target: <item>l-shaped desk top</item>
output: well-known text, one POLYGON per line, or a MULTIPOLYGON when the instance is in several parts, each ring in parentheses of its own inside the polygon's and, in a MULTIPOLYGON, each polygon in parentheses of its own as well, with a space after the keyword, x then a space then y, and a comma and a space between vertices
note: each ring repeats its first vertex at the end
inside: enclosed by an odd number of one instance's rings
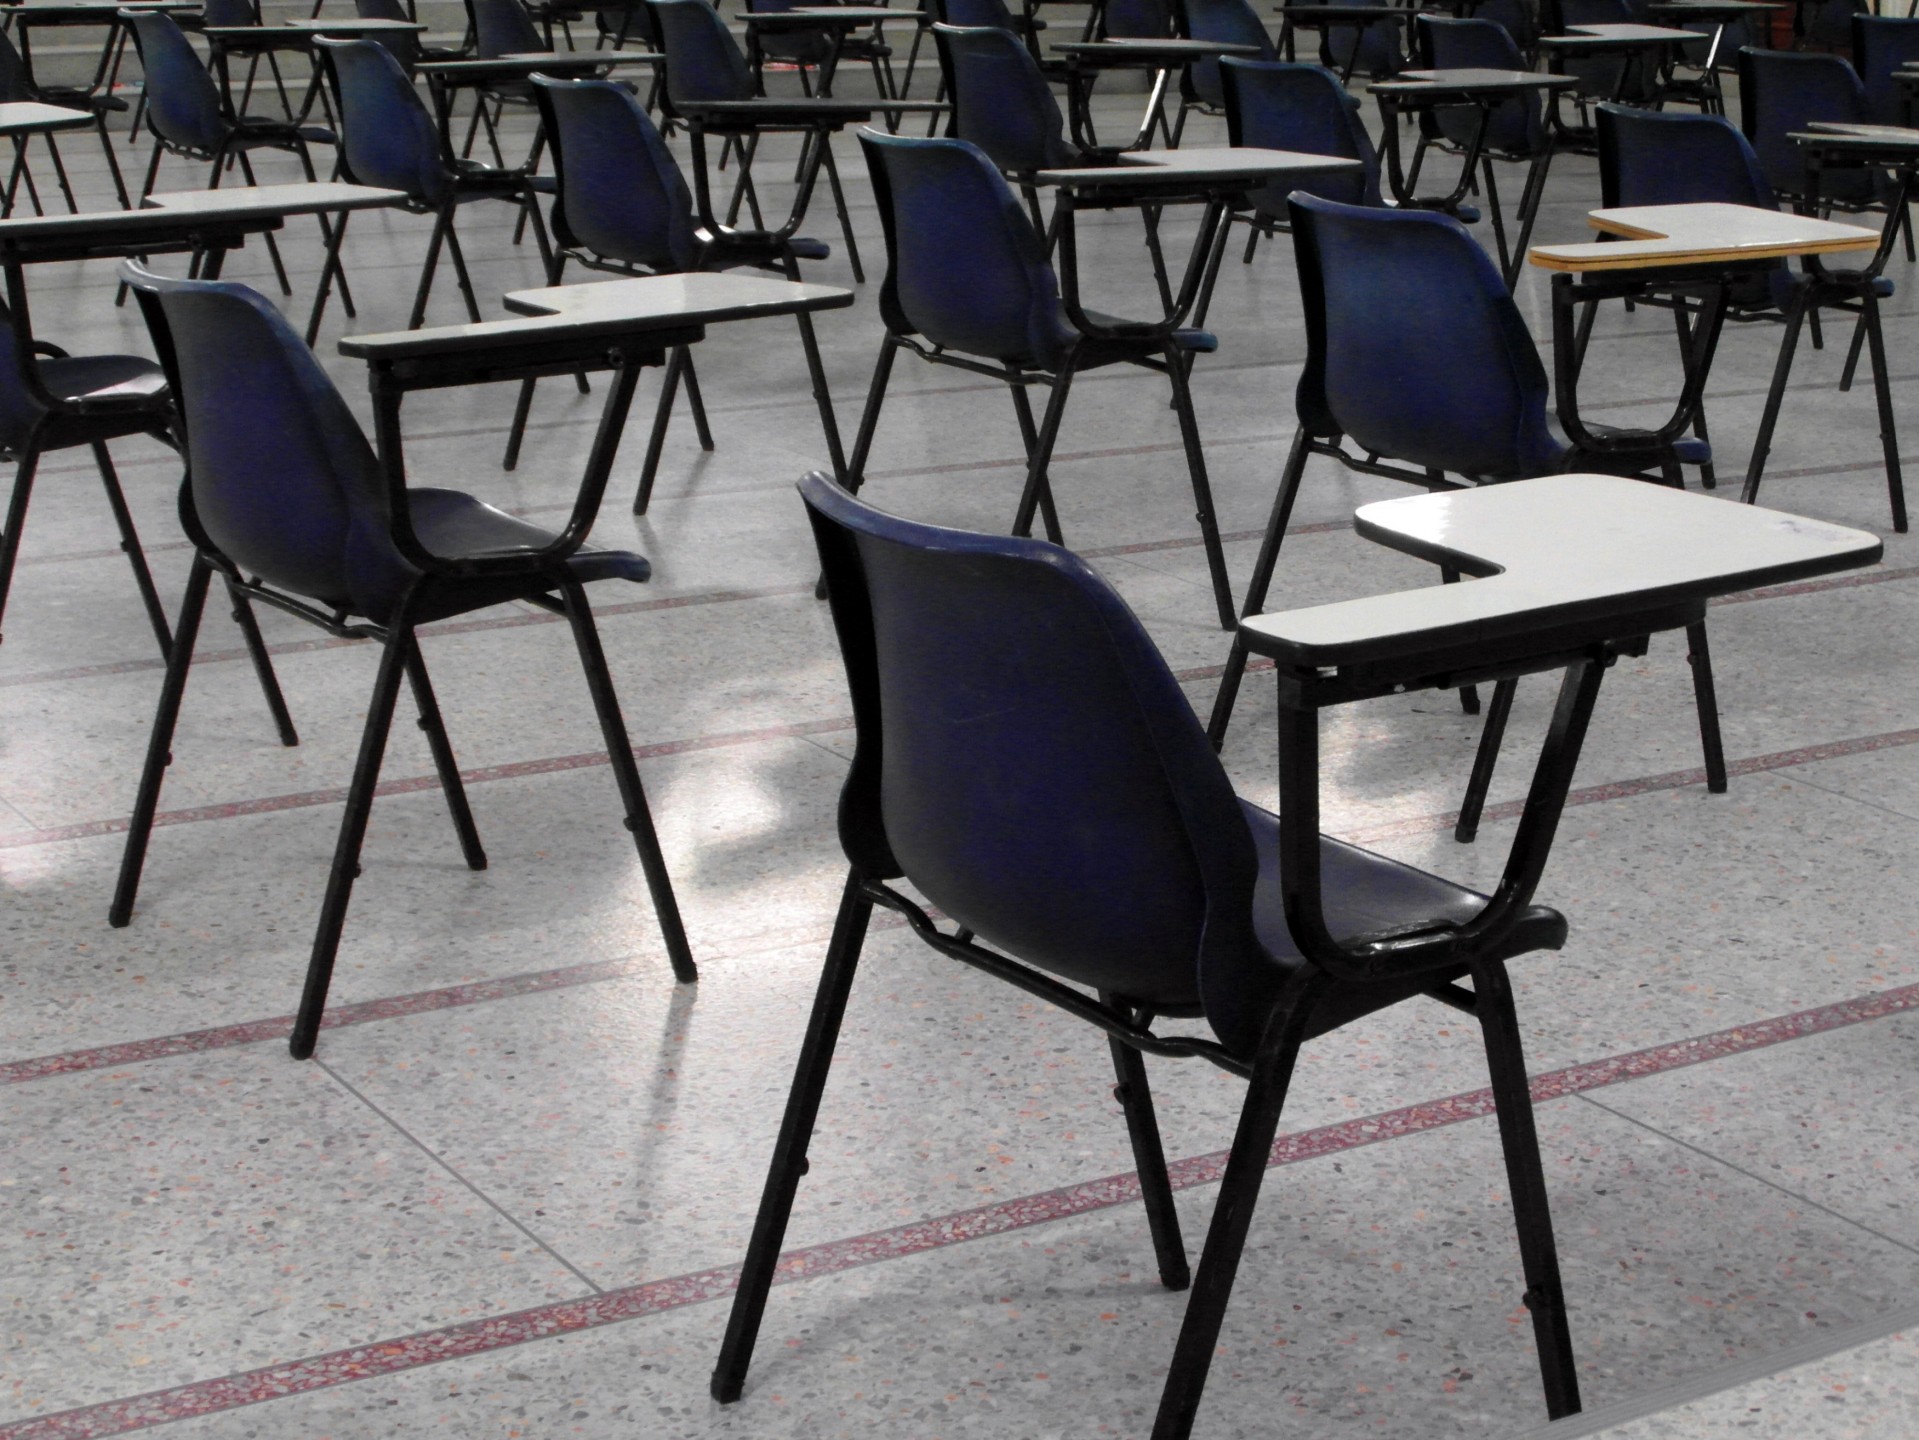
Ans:
POLYGON ((1251 650, 1295 668, 1363 664, 1462 648, 1585 623, 1601 632, 1614 617, 1623 625, 1663 608, 1703 603, 1716 596, 1874 564, 1882 554, 1881 540, 1868 532, 1622 477, 1584 474, 1545 477, 1371 503, 1354 514, 1357 533, 1386 546, 1482 578, 1248 618, 1240 626, 1251 650))
POLYGON ((1694 203, 1594 210, 1588 217, 1592 228, 1622 238, 1614 242, 1535 246, 1530 253, 1531 263, 1544 269, 1575 272, 1771 259, 1813 254, 1874 250, 1880 243, 1879 231, 1750 206, 1718 203, 1694 203))

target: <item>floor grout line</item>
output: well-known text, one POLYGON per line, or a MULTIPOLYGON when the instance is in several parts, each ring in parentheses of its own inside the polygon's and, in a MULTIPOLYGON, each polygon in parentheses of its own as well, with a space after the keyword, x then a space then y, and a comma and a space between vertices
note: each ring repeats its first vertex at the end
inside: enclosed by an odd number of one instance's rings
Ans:
POLYGON ((403 1124, 349 1081, 337 1069, 316 1055, 312 1062, 336 1083, 431 1160, 460 1185, 571 1274, 593 1294, 603 1294, 606 1290, 468 1178, 439 1153, 416 1136, 403 1124))
MULTIPOLYGON (((610 1289, 582 1299, 550 1303, 521 1310, 0 1425, 0 1440, 92 1440, 495 1351, 724 1298, 735 1288, 739 1266, 728 1265, 610 1289)), ((785 1252, 774 1277, 776 1286, 816 1279, 1133 1203, 1140 1196, 1136 1174, 1122 1173, 785 1252)), ((1562 1068, 1532 1077, 1534 1105, 1824 1033, 1919 1008, 1919 983, 1562 1068)), ((1491 1091, 1480 1089, 1415 1103, 1394 1110, 1276 1137, 1267 1165, 1274 1169, 1493 1116, 1491 1091)), ((1176 1160, 1169 1167, 1175 1189, 1189 1189, 1217 1182, 1228 1151, 1176 1160)))

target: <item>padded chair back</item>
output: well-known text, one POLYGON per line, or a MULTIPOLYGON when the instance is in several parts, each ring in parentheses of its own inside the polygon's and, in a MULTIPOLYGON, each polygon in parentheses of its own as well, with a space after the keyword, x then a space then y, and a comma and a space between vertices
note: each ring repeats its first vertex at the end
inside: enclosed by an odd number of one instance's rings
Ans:
POLYGON ((648 0, 658 28, 664 61, 664 91, 669 106, 706 100, 737 100, 753 98, 757 92, 750 67, 740 47, 708 0, 648 0))
POLYGON ((933 31, 954 112, 951 134, 980 147, 1001 171, 1020 174, 1077 163, 1078 153, 1065 137, 1065 120, 1055 97, 1024 42, 1011 32, 994 27, 959 28, 936 24, 933 31))
MULTIPOLYGON (((1189 38, 1220 43, 1253 45, 1258 47, 1257 59, 1270 60, 1277 58, 1277 52, 1260 16, 1249 0, 1184 0, 1189 38)), ((1184 94, 1210 107, 1218 108, 1224 105, 1218 59, 1210 57, 1195 61, 1185 69, 1184 94)))
POLYGON ((881 316, 893 334, 923 336, 932 343, 965 354, 1053 370, 1059 367, 1075 337, 1062 314, 1055 274, 1045 259, 1044 246, 1008 185, 982 150, 958 139, 917 139, 862 130, 858 136, 865 153, 886 238, 889 266, 880 297, 881 316))
POLYGON ((1487 478, 1525 477, 1553 472, 1566 450, 1547 428, 1548 381, 1530 334, 1492 259, 1456 220, 1433 212, 1356 207, 1299 195, 1289 202, 1310 351, 1298 389, 1299 422, 1317 436, 1343 432, 1365 450, 1423 467, 1487 478))
POLYGON ((1329 175, 1269 186, 1252 194, 1255 208, 1267 216, 1285 219, 1285 196, 1294 190, 1354 204, 1381 205, 1378 155, 1362 120, 1359 105, 1329 69, 1309 64, 1227 58, 1220 65, 1231 146, 1288 150, 1302 153, 1341 156, 1361 161, 1365 168, 1361 175, 1329 175))
POLYGON ((1597 130, 1603 206, 1612 207, 1716 202, 1777 209, 1777 201, 1746 138, 1724 117, 1678 112, 1656 112, 1604 102, 1597 109, 1597 130))
MULTIPOLYGON (((387 49, 410 76, 422 57, 422 44, 417 33, 396 31, 364 37, 387 49)), ((360 18, 407 21, 411 19, 401 0, 355 0, 356 12, 360 18)))
POLYGON ((852 864, 877 879, 904 876, 946 915, 1013 956, 1097 989, 1169 1007, 1198 999, 1198 973, 1211 953, 1253 954, 1250 919, 1256 856, 1238 803, 1183 694, 1136 618, 1105 582, 1075 555, 1043 542, 938 529, 882 514, 815 473, 802 483, 851 690, 858 743, 838 810, 841 842, 852 864))
POLYGON ((176 22, 159 12, 124 12, 135 39, 144 77, 147 121, 153 133, 168 145, 210 156, 224 143, 229 131, 218 88, 176 22))
POLYGON ((1859 13, 1852 17, 1852 64, 1861 80, 1873 123, 1904 126, 1906 107, 1904 94, 1892 78, 1895 71, 1909 65, 1919 65, 1919 18, 1898 18, 1859 13))
POLYGON ((473 28, 477 53, 482 58, 496 58, 503 55, 541 52, 551 48, 546 35, 534 21, 520 0, 466 0, 466 6, 473 28))
POLYGON ((563 245, 580 247, 602 258, 666 273, 696 269, 699 251, 691 190, 659 133, 634 96, 624 86, 605 80, 558 80, 535 75, 533 84, 553 153, 558 188, 552 209, 553 229, 563 245))
POLYGON ((434 208, 444 202, 453 185, 442 156, 439 129, 398 61, 385 49, 369 40, 331 41, 315 42, 333 81, 340 135, 339 153, 343 178, 353 183, 403 191, 417 203, 434 208))
MULTIPOLYGON (((1512 70, 1529 69, 1517 43, 1503 26, 1484 18, 1459 19, 1422 14, 1416 20, 1422 59, 1427 67, 1446 69, 1470 68, 1512 70)), ((1537 92, 1529 92, 1495 105, 1488 120, 1484 143, 1492 151, 1510 155, 1536 155, 1547 141, 1543 103, 1537 92)), ((1442 107, 1430 112, 1439 131, 1450 143, 1468 145, 1478 126, 1478 109, 1471 106, 1442 107)))
MULTIPOLYGON (((1739 51, 1741 127, 1758 156, 1763 174, 1776 192, 1789 196, 1803 195, 1807 181, 1803 153, 1788 136, 1815 120, 1865 123, 1870 118, 1864 88, 1851 66, 1842 57, 1826 54, 1749 49, 1739 51)), ((1869 203, 1874 189, 1869 171, 1830 171, 1821 175, 1821 200, 1849 203, 1869 203)))
POLYGON ((381 467, 360 426, 306 345, 273 305, 238 283, 167 279, 129 262, 122 270, 138 294, 187 433, 191 522, 232 564, 290 592, 378 620, 387 618, 415 575, 391 544, 381 467))

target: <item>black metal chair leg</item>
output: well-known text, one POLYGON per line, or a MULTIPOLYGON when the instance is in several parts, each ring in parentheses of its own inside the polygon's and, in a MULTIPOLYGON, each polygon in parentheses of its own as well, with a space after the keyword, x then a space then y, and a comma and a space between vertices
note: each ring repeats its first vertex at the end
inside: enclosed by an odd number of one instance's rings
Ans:
MULTIPOLYGON (((264 236, 269 257, 282 294, 289 297, 293 294, 289 276, 274 235, 269 231, 264 236)), ((254 186, 258 183, 246 150, 237 150, 233 152, 248 186, 254 186)), ((216 159, 213 184, 217 186, 220 167, 216 159)))
POLYGON ((1155 281, 1164 310, 1170 313, 1174 307, 1173 297, 1159 234, 1160 207, 1149 205, 1142 208, 1142 216, 1144 223, 1145 241, 1155 281))
MULTIPOLYGON (((1691 316, 1683 299, 1675 298, 1673 310, 1683 365, 1691 365, 1693 351, 1693 333, 1691 316)), ((1692 427, 1695 437, 1710 448, 1710 439, 1702 396, 1694 417, 1692 427)), ((1714 461, 1709 460, 1699 467, 1702 487, 1709 490, 1716 488, 1716 469, 1714 461)))
POLYGON ((1708 791, 1722 794, 1729 788, 1705 621, 1700 621, 1686 627, 1689 663, 1691 667, 1708 791))
POLYGON ((1771 440, 1789 377, 1800 328, 1806 317, 1808 308, 1803 291, 1791 301, 1785 323, 1785 330, 1773 377, 1750 459, 1741 497, 1742 504, 1755 502, 1771 440))
POLYGON ((1050 505, 1052 501, 1048 471, 1075 371, 1076 354, 1071 354, 1053 381, 1051 393, 1028 464, 1028 473, 1011 533, 1020 536, 1030 535, 1035 511, 1043 503, 1050 505))
POLYGON ((883 340, 857 430, 852 454, 847 464, 846 485, 849 491, 857 492, 864 482, 864 469, 874 437, 896 354, 902 342, 889 333, 883 340))
POLYGON ((450 228, 452 208, 450 202, 436 214, 435 224, 424 261, 407 329, 419 328, 422 324, 436 271, 440 252, 450 228))
POLYGON ((689 348, 681 347, 684 358, 681 377, 686 391, 688 404, 695 426, 697 440, 703 452, 712 452, 715 447, 698 383, 693 356, 689 348))
POLYGON ((464 789, 463 783, 416 637, 412 638, 405 660, 408 678, 419 712, 418 724, 425 734, 447 806, 468 868, 475 871, 485 871, 488 863, 464 789))
POLYGON ((1168 345, 1164 353, 1186 456, 1202 542, 1212 582, 1221 628, 1228 631, 1236 630, 1236 619, 1220 535, 1183 356, 1175 347, 1168 345))
POLYGON ((1868 295, 1864 303, 1864 313, 1871 356, 1883 454, 1885 458, 1890 506, 1895 532, 1904 533, 1909 529, 1894 417, 1890 393, 1890 381, 1884 347, 1882 315, 1876 296, 1868 295))
POLYGON ((1465 845, 1474 841, 1502 744, 1517 686, 1517 678, 1507 677, 1496 682, 1486 713, 1474 762, 1455 828, 1455 840, 1465 845))
POLYGON ((619 704, 583 588, 569 576, 559 586, 626 813, 626 826, 633 835, 665 946, 678 982, 693 983, 698 976, 643 789, 619 704))
MULTIPOLYGON (((835 479, 845 485, 848 471, 835 411, 811 315, 802 312, 796 316, 808 369, 810 382, 835 479)), ((690 354, 687 373, 690 387, 694 378, 690 354)), ((696 417, 703 424, 703 409, 696 409, 696 417)), ((710 436, 706 442, 707 448, 711 449, 710 436)), ((690 395, 698 394, 690 389, 690 395)))
POLYGON ((846 882, 749 1245, 729 1314, 726 1330, 709 1386, 711 1397, 724 1405, 741 1397, 799 1181, 808 1169, 807 1153, 874 902, 862 892, 859 872, 851 872, 846 882))
POLYGON ((369 706, 310 957, 307 975, 289 1044, 294 1059, 309 1059, 316 1045, 352 889, 360 868, 360 855, 400 685, 414 641, 411 622, 403 618, 391 624, 369 706))
POLYGON ((123 209, 130 208, 130 201, 121 169, 118 162, 113 141, 107 129, 103 111, 96 115, 96 126, 108 164, 118 200, 123 209))
POLYGON ((1188 1440, 1217 1343, 1305 1027, 1320 981, 1315 977, 1293 988, 1293 1003, 1268 1021, 1225 1169, 1210 1226, 1154 1424, 1151 1440, 1188 1440))
POLYGON ((1850 392, 1855 377, 1857 365, 1866 339, 1866 319, 1863 308, 1855 325, 1842 371, 1839 388, 1842 393, 1850 392))
POLYGON ((1477 1014, 1481 1022, 1527 1289, 1523 1299, 1532 1316, 1549 1417, 1554 1420, 1579 1412, 1581 1406, 1551 1217, 1523 1052, 1508 978, 1502 962, 1474 964, 1472 974, 1477 1014))
MULTIPOLYGON (((1162 1284, 1173 1292, 1188 1288, 1191 1276, 1180 1231, 1178 1216, 1142 1054, 1115 1037, 1108 1036, 1116 1077, 1114 1097, 1120 1103, 1125 1117, 1162 1284)), ((1102 1004, 1130 1011, 1131 1007, 1110 994, 1101 993, 1102 1004)))
POLYGON ((197 552, 186 584, 139 787, 130 820, 115 892, 109 908, 109 923, 116 928, 128 925, 136 898, 159 795, 167 766, 171 763, 172 742, 213 566, 197 552))
POLYGON ((341 257, 350 211, 341 210, 330 225, 321 216, 325 247, 325 257, 305 335, 309 349, 315 344, 326 305, 336 280, 340 289, 343 309, 350 318, 354 316, 341 257))
POLYGON ((78 213, 78 206, 53 133, 48 133, 45 137, 45 141, 58 183, 71 213, 78 213))
POLYGON ((476 294, 464 258, 463 251, 457 236, 453 211, 449 210, 445 238, 447 251, 454 268, 458 287, 465 301, 470 321, 479 324, 481 317, 476 294))
POLYGON ((163 656, 169 653, 171 645, 171 631, 142 549, 134 523, 115 470, 104 442, 94 442, 91 447, 114 519, 121 537, 121 548, 128 558, 145 610, 163 656))
POLYGON ((37 472, 39 453, 37 438, 24 445, 18 466, 8 508, 4 531, 0 531, 0 621, 3 621, 29 504, 37 472))
MULTIPOLYGON (((1007 369, 1009 391, 1013 402, 1021 436, 1024 453, 1030 466, 1038 441, 1038 428, 1034 420, 1027 387, 1019 381, 1017 368, 1009 365, 1007 369)), ((1053 496, 1049 486, 1041 491, 1039 513, 1044 532, 1051 543, 1063 545, 1063 537, 1053 496)))
POLYGON ((239 627, 259 684, 283 746, 294 747, 299 744, 299 738, 279 684, 250 602, 229 578, 227 584, 232 607, 231 616, 239 627))
POLYGON ((829 138, 823 135, 818 138, 819 163, 823 165, 838 214, 847 247, 847 253, 856 283, 864 283, 865 277, 847 203, 829 138))
MULTIPOLYGON (((1240 613, 1245 618, 1262 613, 1310 450, 1311 438, 1302 427, 1297 432, 1275 496, 1275 501, 1240 613)), ((1236 634, 1223 671, 1208 723, 1208 738, 1216 752, 1221 748, 1249 656, 1243 640, 1236 634)))
POLYGON ((688 358, 687 347, 676 347, 669 356, 665 372, 632 509, 634 514, 644 514, 649 506, 674 402, 688 358))
MULTIPOLYGON (((1457 688, 1463 714, 1470 715, 1479 715, 1481 707, 1476 685, 1468 684, 1457 688)), ((1442 582, 1446 584, 1455 584, 1460 582, 1461 578, 1460 572, 1454 567, 1441 565, 1442 582)), ((1430 471, 1428 473, 1437 476, 1438 472, 1430 471)))

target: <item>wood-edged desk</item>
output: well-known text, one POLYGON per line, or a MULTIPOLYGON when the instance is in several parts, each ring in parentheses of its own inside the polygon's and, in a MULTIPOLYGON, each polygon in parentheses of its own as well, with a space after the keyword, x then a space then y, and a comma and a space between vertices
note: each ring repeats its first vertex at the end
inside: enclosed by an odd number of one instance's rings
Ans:
POLYGON ((1541 72, 1464 67, 1413 71, 1369 87, 1382 113, 1387 183, 1397 205, 1434 210, 1463 219, 1476 170, 1483 170, 1501 270, 1509 290, 1514 286, 1529 240, 1553 156, 1552 125, 1547 123, 1545 147, 1531 159, 1518 213, 1519 230, 1509 249, 1504 220, 1490 163, 1481 164, 1484 142, 1494 109, 1507 102, 1534 93, 1550 98, 1579 84, 1575 77, 1541 72), (1418 164, 1408 174, 1401 159, 1399 119, 1406 113, 1452 106, 1474 106, 1478 116, 1472 138, 1467 146, 1456 186, 1448 194, 1423 196, 1417 194, 1418 164))
POLYGON ((92 112, 30 101, 0 103, 0 136, 12 140, 15 158, 0 207, 0 219, 12 215, 18 186, 24 175, 36 213, 41 211, 39 196, 27 168, 27 142, 35 135, 45 136, 58 180, 71 212, 77 212, 78 208, 53 138, 56 133, 91 127, 95 124, 92 112))
POLYGON ((838 431, 809 318, 814 312, 851 307, 855 295, 843 288, 733 273, 690 273, 540 288, 506 294, 505 306, 516 315, 504 320, 345 337, 338 343, 340 353, 367 362, 379 452, 394 486, 406 483, 400 412, 403 397, 412 391, 609 370, 614 371, 571 524, 591 525, 618 449, 640 368, 666 364, 671 351, 700 342, 708 325, 789 315, 799 318, 823 429, 836 475, 844 484, 845 470, 838 431))
POLYGON ((1783 398, 1799 330, 1812 305, 1850 298, 1868 315, 1882 440, 1896 529, 1906 528, 1902 481, 1871 270, 1831 272, 1818 266, 1818 256, 1879 251, 1882 237, 1873 230, 1772 210, 1723 203, 1618 208, 1590 213, 1592 228, 1619 238, 1611 242, 1540 246, 1531 251, 1532 264, 1554 272, 1552 280, 1556 406, 1567 436, 1583 446, 1591 433, 1578 417, 1577 382, 1592 306, 1604 299, 1636 297, 1650 290, 1697 296, 1697 311, 1690 324, 1681 316, 1680 335, 1687 375, 1675 412, 1657 434, 1672 440, 1695 421, 1734 282, 1796 257, 1808 258, 1809 272, 1795 281, 1774 376, 1750 460, 1742 499, 1754 500, 1783 398), (1588 305, 1585 319, 1575 321, 1575 310, 1588 305))
POLYGON ((1085 154, 1113 154, 1146 149, 1156 126, 1164 126, 1162 105, 1171 73, 1196 61, 1229 57, 1258 58, 1257 46, 1174 37, 1164 38, 1116 38, 1064 43, 1052 48, 1066 66, 1069 123, 1074 143, 1085 154), (1090 113, 1092 91, 1100 72, 1127 69, 1150 71, 1154 77, 1137 132, 1130 142, 1117 146, 1100 145, 1090 113))
MULTIPOLYGON (((1620 655, 1643 653, 1651 634, 1701 626, 1709 602, 1716 596, 1869 566, 1881 558, 1882 542, 1870 533, 1615 476, 1582 474, 1546 477, 1388 500, 1357 509, 1356 532, 1390 548, 1481 578, 1244 619, 1237 637, 1248 652, 1272 658, 1278 670, 1281 850, 1319 843, 1319 709, 1388 694, 1496 681, 1495 705, 1525 674, 1564 669, 1560 693, 1493 905, 1478 926, 1503 904, 1526 905, 1547 858, 1605 669, 1620 655)), ((1462 822, 1496 759, 1499 737, 1489 717, 1462 822)), ((1400 937, 1404 944, 1445 943, 1445 934, 1400 937)))

